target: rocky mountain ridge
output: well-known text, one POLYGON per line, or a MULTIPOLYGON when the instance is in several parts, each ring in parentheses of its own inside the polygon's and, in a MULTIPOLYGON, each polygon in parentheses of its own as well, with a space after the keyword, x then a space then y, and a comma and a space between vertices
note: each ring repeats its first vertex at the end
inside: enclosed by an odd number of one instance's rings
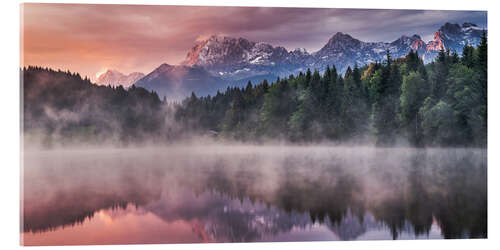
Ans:
POLYGON ((116 70, 107 70, 107 71, 99 75, 99 76, 96 81, 97 84, 102 85, 110 85, 114 87, 121 85, 122 86, 126 88, 130 86, 135 83, 144 76, 144 74, 139 72, 134 72, 127 75, 124 74, 116 70))
POLYGON ((244 38, 212 35, 208 39, 197 42, 188 52, 184 61, 178 66, 163 64, 145 77, 139 80, 136 84, 158 92, 160 96, 165 95, 169 98, 179 98, 187 96, 193 91, 199 95, 215 94, 216 90, 220 90, 230 86, 244 86, 249 80, 256 83, 265 79, 272 81, 279 77, 284 77, 301 72, 305 72, 307 68, 323 70, 329 65, 335 65, 337 71, 344 72, 348 67, 361 66, 377 61, 382 62, 385 58, 387 50, 395 58, 403 57, 411 50, 417 51, 426 64, 431 62, 441 49, 456 51, 460 55, 465 44, 476 46, 479 44, 483 29, 472 23, 456 24, 446 23, 434 33, 434 39, 426 43, 419 35, 415 34, 410 36, 404 35, 391 42, 365 42, 355 38, 348 34, 340 32, 335 33, 320 50, 312 53, 300 48, 288 51, 285 47, 271 45, 263 42, 254 42, 244 38))

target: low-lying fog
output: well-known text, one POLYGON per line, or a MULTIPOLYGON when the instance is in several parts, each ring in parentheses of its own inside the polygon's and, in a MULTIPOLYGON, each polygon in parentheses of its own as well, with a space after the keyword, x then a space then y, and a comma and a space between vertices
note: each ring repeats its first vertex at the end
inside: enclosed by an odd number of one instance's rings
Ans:
MULTIPOLYGON (((67 230, 67 226, 92 221, 95 213, 109 209, 135 210, 140 215, 151 214, 167 223, 183 221, 193 226, 204 241, 316 240, 333 239, 324 235, 336 235, 337 239, 349 240, 369 238, 373 230, 386 233, 371 238, 414 238, 419 237, 456 238, 487 237, 486 149, 425 149, 403 148, 349 147, 321 145, 296 146, 282 145, 205 144, 201 145, 184 144, 175 146, 149 147, 66 149, 39 150, 27 149, 23 151, 23 234, 25 244, 52 244, 43 240, 43 232, 67 230), (299 229, 308 228, 308 237, 286 236, 299 229), (314 225, 321 225, 327 231, 315 234, 314 225)), ((155 240, 150 238, 130 242, 125 238, 114 241, 82 241, 86 244, 176 242, 198 242, 165 236, 155 240)))

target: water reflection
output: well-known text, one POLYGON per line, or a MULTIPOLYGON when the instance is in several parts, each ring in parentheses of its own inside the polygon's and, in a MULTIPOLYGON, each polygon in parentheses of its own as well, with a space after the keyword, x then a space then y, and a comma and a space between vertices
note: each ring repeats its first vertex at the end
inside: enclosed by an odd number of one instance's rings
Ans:
POLYGON ((215 242, 289 241, 443 238, 482 238, 487 237, 486 150, 460 149, 435 149, 431 150, 311 147, 261 147, 243 146, 219 147, 172 147, 160 149, 78 150, 25 152, 22 237, 25 245, 215 242))

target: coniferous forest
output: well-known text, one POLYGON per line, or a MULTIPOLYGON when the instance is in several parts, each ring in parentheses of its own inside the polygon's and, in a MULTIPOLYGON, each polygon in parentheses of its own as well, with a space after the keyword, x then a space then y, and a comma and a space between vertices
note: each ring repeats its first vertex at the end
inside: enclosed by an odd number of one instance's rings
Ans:
POLYGON ((94 84, 87 78, 83 78, 77 73, 66 72, 37 67, 28 67, 23 69, 22 75, 23 91, 23 127, 25 134, 29 138, 35 138, 43 144, 49 146, 56 142, 68 143, 75 142, 101 143, 105 141, 109 142, 124 143, 149 139, 152 134, 163 135, 164 122, 166 113, 164 103, 160 101, 158 95, 141 88, 132 87, 126 90, 121 85, 115 88, 108 86, 101 86, 94 84))
POLYGON ((334 65, 327 67, 322 73, 317 69, 269 82, 265 80, 257 84, 249 82, 245 88, 229 87, 213 96, 197 97, 194 93, 180 103, 170 102, 142 88, 133 86, 128 89, 122 87, 98 86, 78 74, 35 67, 27 67, 22 70, 24 89, 24 131, 28 134, 41 135, 43 143, 50 144, 53 139, 78 140, 97 142, 111 139, 118 142, 149 140, 169 142, 185 135, 209 135, 219 138, 258 142, 269 140, 283 140, 296 143, 320 142, 357 143, 373 142, 380 146, 388 146, 403 143, 414 146, 486 147, 487 139, 487 40, 484 33, 481 44, 476 48, 466 45, 461 56, 455 52, 442 50, 433 62, 425 65, 417 52, 410 51, 405 57, 393 59, 388 51, 386 60, 368 65, 349 67, 344 74, 337 71, 334 65))
POLYGON ((20 116, 20 243, 24 246, 269 242, 461 239, 488 238, 489 219, 488 175, 488 10, 359 9, 249 6, 245 7, 223 6, 36 4, 21 4, 21 17, 20 116))
POLYGON ((188 130, 200 131, 213 130, 224 136, 238 140, 249 141, 265 138, 283 139, 295 142, 316 142, 320 141, 353 142, 375 141, 377 145, 392 145, 402 140, 416 146, 486 146, 487 120, 487 41, 484 33, 481 44, 476 48, 466 45, 461 56, 454 52, 441 50, 437 58, 432 63, 425 65, 417 53, 410 51, 406 57, 393 59, 387 51, 387 60, 360 67, 348 68, 344 75, 337 72, 335 66, 327 67, 323 74, 317 70, 290 76, 271 83, 264 81, 256 86, 249 82, 245 88, 229 88, 223 93, 218 92, 215 96, 198 97, 193 94, 176 109, 175 118, 188 130))

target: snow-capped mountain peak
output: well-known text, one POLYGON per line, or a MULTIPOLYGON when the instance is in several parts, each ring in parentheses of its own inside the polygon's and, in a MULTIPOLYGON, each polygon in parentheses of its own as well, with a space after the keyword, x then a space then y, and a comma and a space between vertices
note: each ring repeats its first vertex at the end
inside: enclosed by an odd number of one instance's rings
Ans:
POLYGON ((355 48, 361 44, 360 40, 356 39, 349 35, 341 32, 337 32, 334 36, 331 37, 327 43, 320 51, 323 50, 331 50, 350 49, 355 48))
POLYGON ((427 62, 431 61, 437 54, 441 48, 455 50, 460 53, 465 43, 476 45, 480 42, 481 31, 475 24, 469 23, 460 24, 445 23, 434 35, 434 39, 428 43, 424 42, 419 34, 410 35, 403 35, 392 42, 364 42, 346 33, 336 32, 321 49, 310 54, 304 49, 297 49, 289 51, 282 47, 273 45, 263 42, 255 42, 242 38, 214 35, 205 40, 198 41, 189 51, 182 65, 203 67, 214 75, 235 81, 247 81, 247 78, 260 75, 268 77, 280 75, 284 76, 311 68, 324 69, 328 65, 335 65, 340 72, 355 64, 362 65, 372 62, 382 61, 388 49, 393 58, 404 56, 411 50, 417 51, 427 62))
POLYGON ((480 42, 483 29, 479 28, 476 24, 466 22, 463 25, 447 23, 440 27, 440 28, 434 35, 434 40, 430 41, 427 45, 427 53, 435 56, 440 49, 450 50, 455 51, 461 55, 464 45, 468 44, 470 45, 477 46, 480 42))
POLYGON ((251 41, 247 39, 218 35, 212 35, 206 39, 197 41, 187 54, 185 59, 180 66, 176 66, 165 64, 161 65, 141 81, 142 86, 153 89, 158 88, 163 89, 163 93, 168 93, 167 89, 171 91, 170 87, 152 87, 156 86, 162 86, 167 83, 176 87, 194 84, 192 89, 199 89, 200 95, 206 82, 225 82, 234 85, 244 85, 250 80, 255 83, 264 79, 273 80, 277 77, 284 77, 311 69, 324 70, 327 65, 336 67, 337 71, 344 72, 348 66, 352 67, 356 64, 360 66, 378 61, 383 61, 388 50, 393 58, 398 58, 406 55, 412 50, 417 52, 423 59, 425 63, 432 61, 441 49, 449 49, 461 54, 465 44, 477 46, 480 42, 483 29, 472 23, 456 24, 446 23, 434 33, 434 39, 427 43, 423 41, 420 35, 403 35, 391 42, 365 42, 355 38, 348 34, 341 32, 337 32, 330 37, 322 48, 315 52, 310 53, 304 49, 295 49, 290 51, 280 46, 274 46, 268 43, 251 41), (202 81, 209 76, 213 78, 208 81, 202 81))
POLYGON ((100 74, 97 80, 96 81, 97 84, 102 85, 108 85, 113 86, 115 87, 120 85, 126 88, 130 86, 136 82, 144 76, 144 74, 139 72, 133 72, 127 75, 124 74, 118 71, 113 69, 109 69, 104 73, 100 74))
MULTIPOLYGON (((251 42, 243 38, 237 38, 215 35, 211 35, 208 39, 198 42, 194 47, 190 49, 183 63, 181 64, 192 66, 192 65, 213 66, 217 65, 222 61, 229 61, 233 63, 237 63, 248 58, 248 55, 252 48, 256 46, 256 42, 251 42)), ((258 45, 261 47, 265 45, 258 45)))
POLYGON ((291 53, 300 54, 309 54, 307 50, 304 48, 298 48, 294 49, 291 53))
POLYGON ((271 68, 275 71, 289 72, 289 70, 280 69, 283 67, 287 68, 296 66, 299 61, 302 65, 311 55, 304 50, 296 50, 289 52, 284 47, 278 46, 275 47, 265 42, 256 42, 250 41, 244 38, 237 38, 225 36, 219 36, 213 35, 207 39, 199 42, 190 49, 182 65, 203 67, 214 74, 224 78, 239 79, 243 79, 247 77, 262 74, 266 74, 267 69, 271 68))

